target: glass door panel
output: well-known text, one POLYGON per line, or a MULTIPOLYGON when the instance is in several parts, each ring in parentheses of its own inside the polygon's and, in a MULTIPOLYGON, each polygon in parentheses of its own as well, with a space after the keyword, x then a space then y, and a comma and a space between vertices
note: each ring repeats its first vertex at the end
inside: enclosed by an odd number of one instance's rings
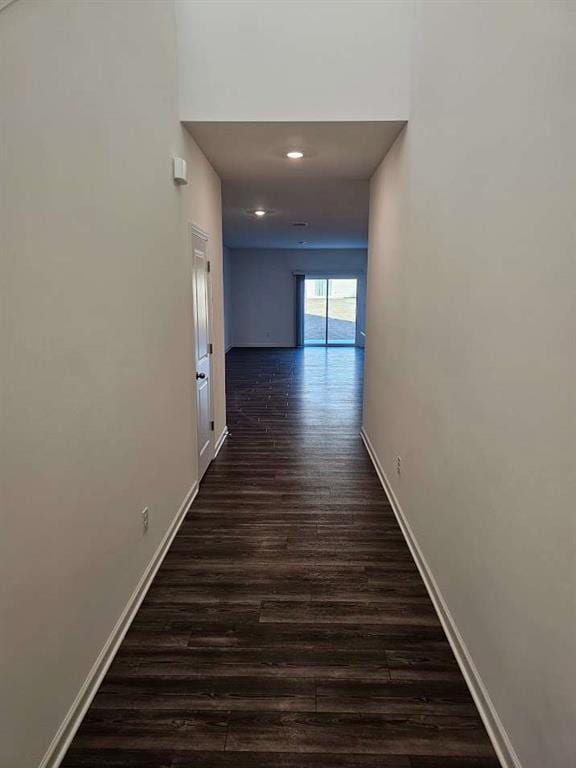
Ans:
POLYGON ((357 279, 350 279, 330 278, 328 282, 327 323, 327 344, 356 344, 357 284, 357 279))
POLYGON ((305 279, 304 304, 304 345, 325 345, 327 340, 327 325, 326 321, 327 315, 328 287, 328 281, 325 279, 305 279))

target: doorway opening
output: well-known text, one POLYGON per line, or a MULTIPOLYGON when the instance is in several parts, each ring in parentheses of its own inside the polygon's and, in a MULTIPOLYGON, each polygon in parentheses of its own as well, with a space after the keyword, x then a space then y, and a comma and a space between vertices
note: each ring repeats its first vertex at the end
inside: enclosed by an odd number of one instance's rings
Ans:
POLYGON ((304 280, 304 300, 302 304, 302 316, 301 320, 303 331, 302 338, 304 346, 348 346, 356 344, 357 328, 358 279, 337 277, 306 278, 304 280))

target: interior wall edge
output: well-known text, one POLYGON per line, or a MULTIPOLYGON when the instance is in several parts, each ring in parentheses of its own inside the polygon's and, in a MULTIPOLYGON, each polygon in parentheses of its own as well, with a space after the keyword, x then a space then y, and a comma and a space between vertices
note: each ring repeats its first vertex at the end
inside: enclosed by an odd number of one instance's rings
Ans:
POLYGON ((187 493, 178 511, 156 550, 98 656, 40 763, 39 768, 58 768, 91 703, 95 696, 104 677, 108 670, 142 603, 167 552, 198 492, 199 484, 196 480, 187 493))
POLYGON ((7 7, 16 1, 17 0, 0 0, 0 12, 7 7))
POLYGON ((413 557, 446 635, 486 729, 494 748, 503 768, 522 768, 521 763, 484 683, 424 554, 386 474, 369 436, 365 425, 363 425, 360 434, 376 472, 389 500, 403 535, 413 557))

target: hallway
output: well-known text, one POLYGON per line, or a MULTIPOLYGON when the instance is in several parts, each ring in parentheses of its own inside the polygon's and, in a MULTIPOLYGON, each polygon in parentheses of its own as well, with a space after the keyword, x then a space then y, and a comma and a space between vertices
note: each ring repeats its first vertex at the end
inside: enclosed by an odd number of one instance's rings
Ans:
POLYGON ((227 356, 229 438, 205 476, 201 489, 162 566, 65 759, 64 768, 232 768, 497 768, 498 762, 391 509, 360 438, 363 351, 354 347, 266 350, 233 349, 227 356))

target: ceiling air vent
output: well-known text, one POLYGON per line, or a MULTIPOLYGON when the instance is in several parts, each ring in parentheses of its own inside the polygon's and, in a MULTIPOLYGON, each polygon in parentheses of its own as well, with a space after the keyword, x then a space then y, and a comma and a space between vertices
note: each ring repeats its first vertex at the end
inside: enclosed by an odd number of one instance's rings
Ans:
POLYGON ((298 228, 303 228, 308 226, 308 222, 298 221, 296 222, 292 222, 292 226, 298 228))

